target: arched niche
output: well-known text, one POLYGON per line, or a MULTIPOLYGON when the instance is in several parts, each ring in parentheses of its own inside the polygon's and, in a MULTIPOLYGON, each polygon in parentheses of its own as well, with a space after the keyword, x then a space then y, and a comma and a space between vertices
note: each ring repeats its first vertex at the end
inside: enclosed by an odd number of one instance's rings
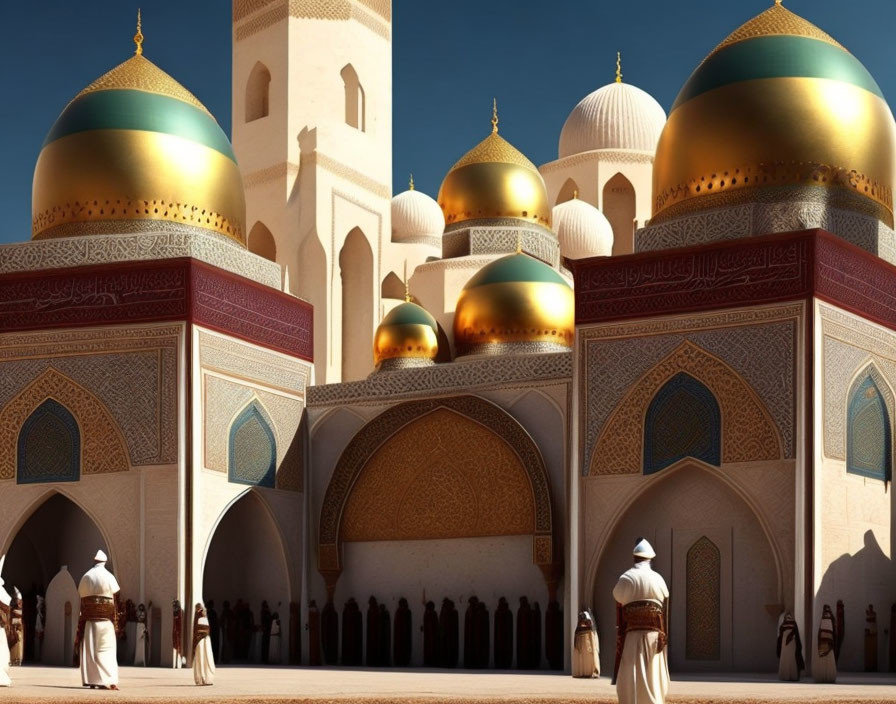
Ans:
POLYGON ((636 209, 636 196, 634 188, 630 181, 621 173, 617 173, 606 183, 603 189, 601 210, 611 224, 614 235, 612 255, 633 253, 636 209))
POLYGON ((340 72, 344 86, 345 104, 345 123, 363 132, 366 132, 366 99, 365 92, 355 69, 351 64, 347 64, 340 72))
POLYGON ((549 480, 540 451, 519 423, 496 405, 472 395, 444 399, 412 401, 388 409, 364 426, 344 449, 325 493, 320 520, 318 566, 331 591, 343 568, 342 543, 358 541, 433 540, 509 535, 532 535, 532 560, 544 573, 551 589, 560 575, 554 558, 549 480), (445 445, 446 434, 457 441, 445 445))
POLYGON ((253 226, 249 233, 248 242, 248 247, 250 251, 271 261, 276 261, 277 255, 277 249, 275 240, 271 232, 262 222, 258 221, 253 226))
MULTIPOLYGON (((201 598, 207 606, 212 603, 220 620, 226 600, 231 610, 246 608, 251 612, 254 623, 259 626, 262 601, 267 601, 270 609, 278 614, 281 624, 281 644, 280 663, 288 663, 290 604, 292 597, 287 558, 284 542, 276 520, 268 505, 255 489, 249 489, 224 509, 208 541, 203 566, 203 578, 201 598)), ((243 632, 239 643, 231 643, 232 651, 222 664, 251 662, 261 663, 260 648, 242 640, 247 634, 243 632)))
POLYGON ((891 410, 888 406, 888 387, 876 367, 872 363, 853 381, 848 394, 848 404, 846 420, 847 438, 847 472, 885 481, 890 481, 892 477, 892 439, 891 410))
POLYGON ((568 178, 564 183, 559 192, 556 200, 555 205, 566 202, 578 196, 579 188, 576 182, 572 178, 568 178))
POLYGON ((81 434, 76 420, 67 408, 54 399, 48 398, 28 417, 20 430, 17 445, 17 467, 16 480, 18 484, 79 481, 80 476, 81 450, 81 434))
POLYGON ((372 365, 371 354, 373 340, 375 295, 373 273, 373 254, 367 238, 360 228, 354 228, 349 233, 339 254, 339 262, 342 290, 342 381, 348 381, 362 379, 368 374, 372 365))
POLYGON ((253 400, 233 420, 228 436, 228 477, 230 482, 273 488, 275 484, 277 453, 276 437, 271 426, 270 417, 257 400, 253 400))
POLYGON ((268 116, 269 112, 269 95, 271 76, 269 69, 260 60, 254 66, 248 78, 245 96, 245 119, 246 123, 268 116))
POLYGON ((404 282, 400 279, 396 273, 392 270, 383 280, 381 286, 381 297, 400 300, 404 300, 406 290, 404 282))

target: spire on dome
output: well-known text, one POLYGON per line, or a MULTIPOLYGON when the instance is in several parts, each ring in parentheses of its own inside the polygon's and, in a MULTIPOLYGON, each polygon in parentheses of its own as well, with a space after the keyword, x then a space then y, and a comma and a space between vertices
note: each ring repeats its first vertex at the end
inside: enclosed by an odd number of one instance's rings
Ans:
POLYGON ((141 11, 138 7, 137 20, 137 26, 136 33, 133 38, 133 40, 136 46, 135 55, 143 55, 143 49, 142 45, 144 40, 144 36, 142 33, 141 11))
POLYGON ((410 172, 409 183, 409 190, 413 191, 415 189, 414 182, 413 174, 411 173, 410 172))
POLYGON ((623 75, 621 71, 621 52, 617 51, 616 66, 615 83, 622 83, 622 79, 623 75))
POLYGON ((498 133, 498 114, 497 109, 496 98, 493 98, 493 115, 491 120, 492 128, 492 133, 494 134, 498 133))

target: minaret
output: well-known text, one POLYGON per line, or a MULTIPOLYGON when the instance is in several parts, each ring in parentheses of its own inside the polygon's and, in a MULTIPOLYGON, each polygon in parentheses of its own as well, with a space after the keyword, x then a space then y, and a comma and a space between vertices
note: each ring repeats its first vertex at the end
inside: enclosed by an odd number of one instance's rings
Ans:
POLYGON ((246 193, 249 249, 280 263, 288 273, 289 290, 314 305, 315 373, 317 384, 364 378, 372 369, 369 352, 379 309, 382 243, 390 240, 391 156, 391 0, 313 0, 297 3, 286 0, 233 0, 233 145, 242 171, 246 193))

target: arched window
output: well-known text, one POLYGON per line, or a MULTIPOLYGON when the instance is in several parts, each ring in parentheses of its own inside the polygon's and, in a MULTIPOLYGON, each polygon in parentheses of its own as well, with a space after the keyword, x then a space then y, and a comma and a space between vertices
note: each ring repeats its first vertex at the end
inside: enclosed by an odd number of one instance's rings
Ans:
POLYGON ((669 380, 656 394, 647 411, 645 425, 644 460, 644 473, 649 474, 659 471, 685 457, 692 457, 717 466, 721 459, 721 419, 719 406, 713 394, 708 388, 688 374, 681 372, 669 380))
POLYGON ((372 250, 366 236, 361 229, 356 227, 350 231, 339 254, 339 263, 342 286, 342 381, 353 381, 365 378, 372 369, 371 354, 374 329, 374 311, 377 288, 373 276, 374 263, 372 250))
POLYGON ((80 453, 81 443, 79 427, 73 415, 62 404, 51 398, 46 400, 26 419, 19 433, 17 445, 17 483, 28 483, 78 481, 80 474, 80 453))
POLYGON ((571 178, 568 178, 564 183, 559 192, 555 205, 566 202, 578 196, 578 191, 579 191, 577 183, 571 178))
POLYGON ((616 255, 632 253, 634 249, 634 239, 636 208, 636 194, 631 182, 621 173, 617 173, 606 184, 603 189, 601 210, 611 224, 614 235, 612 255, 616 255))
POLYGON ((231 482, 272 488, 275 484, 276 460, 276 443, 275 436, 257 404, 253 402, 242 411, 232 424, 229 436, 229 450, 228 454, 229 478, 231 482))
POLYGON ((686 659, 693 660, 711 661, 720 659, 721 593, 721 559, 719 549, 704 535, 696 541, 687 552, 686 563, 686 659))
POLYGON ((345 123, 362 131, 366 131, 366 100, 364 90, 359 80, 357 73, 350 63, 341 70, 341 75, 344 83, 345 99, 345 123))
POLYGON ((248 247, 250 251, 272 261, 276 261, 276 244, 273 235, 265 225, 259 221, 255 223, 250 231, 248 239, 248 247))
POLYGON ((250 122, 268 116, 269 112, 269 92, 271 77, 269 70, 263 63, 257 62, 250 73, 247 85, 245 99, 245 121, 250 122))
POLYGON ((891 434, 889 414, 878 386, 870 373, 854 389, 849 400, 847 422, 847 472, 888 481, 891 477, 891 434))

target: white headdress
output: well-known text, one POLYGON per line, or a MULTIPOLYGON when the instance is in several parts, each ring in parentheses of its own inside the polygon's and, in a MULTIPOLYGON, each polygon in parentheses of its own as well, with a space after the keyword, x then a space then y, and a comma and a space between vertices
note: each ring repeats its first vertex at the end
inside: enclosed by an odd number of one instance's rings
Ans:
POLYGON ((94 562, 106 562, 108 559, 106 553, 101 549, 97 551, 97 552, 94 558, 94 562))
POLYGON ((652 559, 656 557, 656 554, 649 542, 645 539, 641 539, 634 548, 633 556, 643 558, 652 559))

